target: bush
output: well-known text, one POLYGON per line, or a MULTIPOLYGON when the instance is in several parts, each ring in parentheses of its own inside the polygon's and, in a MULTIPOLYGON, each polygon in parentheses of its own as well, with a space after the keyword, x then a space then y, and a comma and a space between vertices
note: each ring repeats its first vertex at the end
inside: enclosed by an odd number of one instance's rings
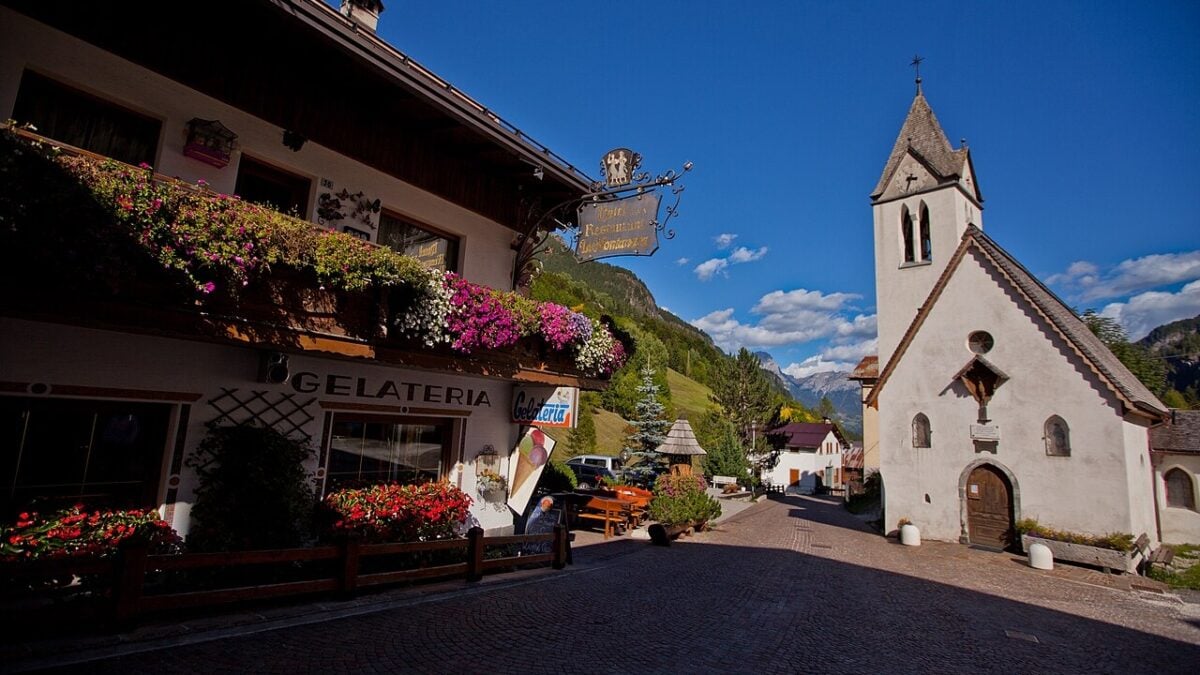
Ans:
POLYGON ((575 490, 578 484, 577 478, 573 471, 563 462, 551 457, 544 468, 538 485, 547 492, 569 492, 575 490))
POLYGON ((1059 530, 1043 526, 1033 519, 1023 519, 1015 524, 1019 534, 1059 541, 1108 549, 1123 552, 1127 552, 1133 549, 1134 538, 1131 534, 1123 533, 1111 533, 1100 536, 1088 535, 1059 530))
POLYGON ((326 534, 336 536, 356 533, 368 541, 393 542, 413 542, 460 537, 470 514, 471 497, 455 486, 442 482, 432 482, 418 485, 383 484, 354 489, 344 489, 329 494, 323 501, 324 518, 327 522, 326 534))
POLYGON ((706 522, 721 515, 721 507, 718 501, 706 494, 706 484, 703 477, 690 475, 663 475, 657 481, 654 488, 654 498, 651 503, 649 512, 652 519, 667 525, 706 522))
POLYGON ((7 562, 45 558, 86 557, 107 557, 115 554, 121 542, 140 537, 149 543, 151 554, 177 553, 180 537, 154 510, 112 510, 88 512, 81 503, 47 516, 36 513, 21 513, 13 526, 0 528, 0 560, 7 562))
POLYGON ((188 536, 189 549, 212 551, 284 548, 299 546, 311 536, 315 496, 311 478, 303 465, 314 453, 305 443, 285 436, 270 428, 251 426, 213 427, 186 463, 196 470, 199 482, 192 514, 194 524, 188 536))

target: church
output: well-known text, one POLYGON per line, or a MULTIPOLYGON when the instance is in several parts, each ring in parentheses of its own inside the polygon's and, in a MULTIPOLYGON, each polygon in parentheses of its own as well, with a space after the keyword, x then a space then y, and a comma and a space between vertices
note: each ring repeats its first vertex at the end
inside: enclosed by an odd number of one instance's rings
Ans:
POLYGON ((882 476, 885 531, 907 518, 928 538, 1004 549, 1017 543, 1016 522, 1028 518, 1055 529, 1098 535, 1114 532, 1145 534, 1157 545, 1154 481, 1148 442, 1148 430, 1169 418, 1168 410, 1088 329, 1072 310, 983 230, 983 199, 968 146, 952 147, 924 95, 918 77, 916 95, 872 195, 878 323, 877 367, 868 356, 853 375, 863 383, 865 419, 877 418, 878 466, 882 476))

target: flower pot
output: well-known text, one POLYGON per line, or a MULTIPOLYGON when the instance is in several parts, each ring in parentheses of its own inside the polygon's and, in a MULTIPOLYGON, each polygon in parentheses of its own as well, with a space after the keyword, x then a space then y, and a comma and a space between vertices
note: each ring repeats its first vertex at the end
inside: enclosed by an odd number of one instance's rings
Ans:
POLYGON ((1028 551, 1029 563, 1032 568, 1045 570, 1049 570, 1053 569, 1053 553, 1049 547, 1041 543, 1034 543, 1029 546, 1028 551))
POLYGON ((921 544, 920 531, 915 525, 910 524, 906 524, 900 527, 900 540, 903 545, 910 546, 918 546, 921 544))

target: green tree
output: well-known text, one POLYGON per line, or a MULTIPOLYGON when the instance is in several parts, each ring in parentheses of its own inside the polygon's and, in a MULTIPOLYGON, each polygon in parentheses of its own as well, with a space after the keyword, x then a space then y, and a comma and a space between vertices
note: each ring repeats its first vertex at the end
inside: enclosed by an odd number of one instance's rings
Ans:
POLYGON ((585 454, 594 454, 597 447, 597 439, 594 415, 597 404, 598 395, 593 392, 581 392, 577 414, 576 426, 569 431, 564 446, 566 456, 575 456, 585 454))
POLYGON ((753 429, 756 425, 760 429, 774 417, 778 408, 769 383, 757 357, 743 347, 734 359, 722 364, 720 372, 712 384, 713 393, 712 398, 723 410, 727 418, 734 424, 744 443, 748 444, 755 435, 753 429))
POLYGON ((1154 357, 1143 346, 1129 342, 1124 330, 1116 320, 1101 316, 1092 309, 1088 309, 1080 317, 1088 327, 1131 372, 1153 393, 1162 394, 1166 389, 1166 366, 1162 360, 1154 357))
POLYGON ((818 416, 823 419, 827 418, 831 420, 836 419, 837 411, 831 400, 826 396, 822 396, 816 411, 818 416))
POLYGON ((665 417, 665 406, 658 400, 659 388, 655 381, 655 371, 648 366, 641 369, 642 383, 638 388, 641 398, 637 403, 634 417, 629 422, 632 429, 626 438, 624 449, 634 456, 640 458, 641 463, 661 464, 662 458, 656 450, 665 440, 671 424, 665 417))
POLYGON ((726 422, 723 426, 723 433, 719 441, 709 446, 704 446, 708 454, 704 457, 704 473, 710 478, 715 475, 730 476, 742 479, 746 478, 750 467, 744 448, 740 443, 734 424, 726 422))
POLYGON ((1168 389, 1163 395, 1161 399, 1164 404, 1169 408, 1178 409, 1186 409, 1190 406, 1182 393, 1173 389, 1168 389))

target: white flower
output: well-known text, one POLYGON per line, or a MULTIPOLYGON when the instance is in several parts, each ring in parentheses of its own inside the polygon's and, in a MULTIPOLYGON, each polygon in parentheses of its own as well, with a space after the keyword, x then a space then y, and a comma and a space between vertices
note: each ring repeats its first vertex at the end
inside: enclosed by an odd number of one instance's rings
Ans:
POLYGON ((430 270, 427 280, 419 290, 410 312, 396 318, 395 324, 401 335, 408 338, 421 340, 425 346, 430 347, 449 342, 450 337, 446 330, 446 318, 452 310, 450 299, 452 292, 445 282, 444 274, 435 270, 430 270))

